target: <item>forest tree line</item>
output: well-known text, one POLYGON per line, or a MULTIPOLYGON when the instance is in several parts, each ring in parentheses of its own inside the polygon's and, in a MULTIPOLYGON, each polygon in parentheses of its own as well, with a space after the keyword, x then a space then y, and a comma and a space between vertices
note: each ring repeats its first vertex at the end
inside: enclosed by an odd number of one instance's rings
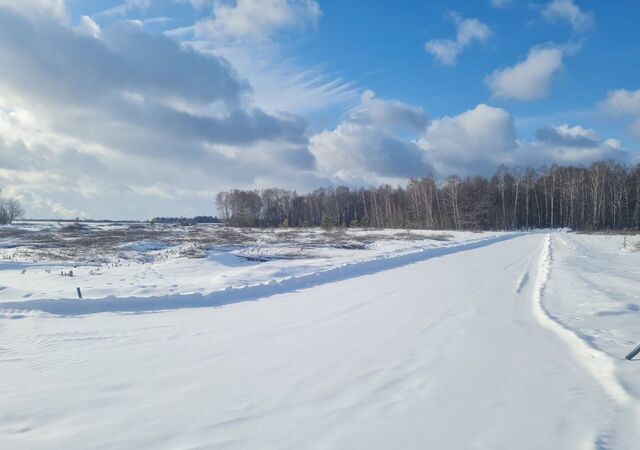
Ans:
POLYGON ((432 176, 411 179, 405 187, 386 185, 376 187, 352 189, 344 186, 317 189, 310 193, 298 194, 294 191, 274 188, 259 190, 232 190, 218 193, 216 199, 220 217, 227 225, 245 227, 305 227, 310 226, 337 227, 352 227, 502 230, 567 227, 578 230, 640 229, 640 164, 630 167, 611 161, 600 161, 588 167, 555 165, 537 170, 499 167, 492 177, 474 176, 465 177, 451 176, 441 181, 432 176))

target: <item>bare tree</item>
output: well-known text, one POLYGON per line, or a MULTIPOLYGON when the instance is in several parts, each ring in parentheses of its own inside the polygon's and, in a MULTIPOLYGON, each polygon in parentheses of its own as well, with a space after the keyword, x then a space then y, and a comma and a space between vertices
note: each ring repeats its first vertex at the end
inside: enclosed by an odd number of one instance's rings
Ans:
POLYGON ((10 224, 15 220, 23 217, 25 212, 19 201, 17 199, 9 198, 7 199, 0 197, 0 224, 10 224))
POLYGON ((17 199, 7 199, 5 208, 7 212, 8 222, 11 223, 15 220, 20 218, 24 216, 25 211, 17 199))

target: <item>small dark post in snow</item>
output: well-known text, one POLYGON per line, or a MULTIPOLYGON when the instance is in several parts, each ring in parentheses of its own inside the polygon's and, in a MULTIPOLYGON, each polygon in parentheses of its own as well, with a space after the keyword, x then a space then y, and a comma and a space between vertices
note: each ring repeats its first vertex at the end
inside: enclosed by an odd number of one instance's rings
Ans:
POLYGON ((80 300, 81 299, 83 298, 82 295, 81 290, 78 286, 76 289, 77 289, 77 293, 80 300))
POLYGON ((639 352, 640 354, 640 346, 639 344, 636 348, 625 357, 628 360, 632 360, 639 352))

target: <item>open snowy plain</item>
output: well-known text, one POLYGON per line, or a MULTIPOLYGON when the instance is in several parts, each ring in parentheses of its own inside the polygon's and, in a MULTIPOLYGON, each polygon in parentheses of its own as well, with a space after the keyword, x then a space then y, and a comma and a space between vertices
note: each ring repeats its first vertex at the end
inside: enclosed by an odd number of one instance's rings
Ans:
POLYGON ((214 227, 182 227, 102 224, 70 227, 51 223, 20 224, 0 229, 0 448, 305 449, 625 449, 640 448, 640 362, 623 359, 640 341, 640 251, 634 247, 640 236, 599 236, 560 232, 498 233, 415 231, 240 230, 214 227), (78 286, 85 299, 77 299, 78 286))

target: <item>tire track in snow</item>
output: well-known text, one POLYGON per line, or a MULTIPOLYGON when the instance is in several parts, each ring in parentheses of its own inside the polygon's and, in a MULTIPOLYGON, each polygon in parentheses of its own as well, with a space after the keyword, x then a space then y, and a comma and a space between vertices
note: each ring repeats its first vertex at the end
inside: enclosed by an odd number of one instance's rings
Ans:
POLYGON ((520 293, 522 290, 528 283, 530 277, 529 270, 527 269, 518 280, 515 291, 516 293, 520 293))
MULTIPOLYGON (((610 422, 606 430, 600 430, 593 441, 594 449, 601 450, 613 448, 626 448, 617 442, 617 427, 621 426, 619 419, 621 415, 631 419, 624 422, 628 424, 637 423, 640 414, 640 410, 630 394, 621 383, 617 376, 614 362, 610 356, 586 342, 577 333, 560 322, 545 308, 543 301, 545 290, 550 276, 553 257, 552 234, 547 234, 539 257, 537 277, 533 291, 533 310, 534 316, 540 325, 552 331, 566 343, 574 353, 579 363, 598 383, 610 399, 613 414, 609 414, 610 422)), ((567 245, 566 240, 562 244, 567 245)))
POLYGON ((516 284, 515 293, 520 294, 525 287, 526 287, 529 282, 531 277, 530 273, 532 267, 535 262, 537 254, 534 254, 530 259, 529 263, 528 263, 527 267, 518 280, 516 284))

